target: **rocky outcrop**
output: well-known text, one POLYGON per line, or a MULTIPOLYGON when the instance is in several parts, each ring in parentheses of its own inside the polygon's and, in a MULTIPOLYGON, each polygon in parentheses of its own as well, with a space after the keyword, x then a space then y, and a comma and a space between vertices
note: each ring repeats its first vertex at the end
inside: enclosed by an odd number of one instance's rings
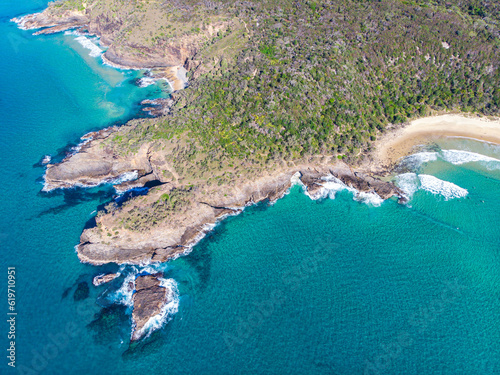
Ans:
POLYGON ((27 15, 23 17, 11 19, 24 29, 42 29, 35 33, 35 35, 42 34, 49 34, 71 29, 84 27, 88 25, 90 20, 84 12, 70 10, 54 13, 50 7, 43 12, 27 15))
POLYGON ((109 137, 117 128, 108 128, 99 132, 95 132, 87 134, 82 137, 83 143, 81 144, 79 152, 70 155, 61 162, 56 164, 48 164, 45 179, 44 191, 49 191, 58 188, 68 188, 76 186, 90 187, 98 185, 105 182, 114 182, 119 183, 128 180, 134 180, 145 175, 152 173, 153 171, 148 159, 148 154, 149 146, 146 142, 132 158, 117 155, 109 146, 105 146, 101 141, 109 137))
MULTIPOLYGON (((63 10, 56 6, 50 6, 42 12, 11 19, 24 29, 39 29, 34 35, 54 33, 70 29, 83 29, 89 33, 100 37, 101 44, 108 47, 102 57, 105 62, 115 67, 137 69, 156 68, 155 76, 167 78, 172 85, 174 91, 184 88, 187 82, 186 73, 187 62, 192 60, 197 54, 206 41, 216 37, 222 31, 226 30, 231 22, 216 20, 194 33, 185 33, 169 39, 162 39, 152 45, 148 43, 129 40, 123 37, 125 20, 133 13, 134 9, 129 9, 130 13, 125 12, 121 17, 103 13, 90 3, 85 10, 63 10)), ((201 70, 199 61, 193 66, 193 70, 201 70)))
POLYGON ((334 177, 341 183, 360 192, 373 193, 384 199, 394 196, 402 197, 403 193, 394 185, 353 169, 341 162, 314 163, 285 167, 277 166, 261 172, 242 177, 231 185, 208 185, 200 182, 187 193, 183 208, 164 216, 165 212, 161 211, 163 199, 182 185, 175 176, 166 177, 162 170, 169 169, 165 162, 168 157, 168 149, 161 145, 146 142, 133 154, 126 156, 113 152, 109 140, 117 129, 109 129, 85 136, 91 139, 84 145, 79 153, 70 156, 58 164, 48 165, 45 190, 78 185, 90 186, 115 179, 126 174, 136 173, 131 180, 114 185, 122 192, 132 188, 141 187, 151 181, 161 184, 147 194, 97 218, 97 227, 84 229, 77 250, 80 261, 100 265, 112 262, 117 263, 142 264, 152 262, 163 262, 185 253, 218 221, 230 214, 235 214, 247 206, 265 200, 274 201, 284 195, 291 185, 292 176, 298 173, 310 196, 322 196, 326 176, 334 177), (140 230, 134 228, 133 223, 139 220, 147 220, 140 230), (141 219, 147 211, 150 219, 141 219))
POLYGON ((107 283, 115 279, 121 275, 118 273, 110 273, 108 274, 102 274, 98 275, 93 278, 93 285, 96 286, 103 285, 101 284, 107 283))
POLYGON ((359 192, 370 193, 374 193, 376 194, 385 200, 393 196, 402 197, 405 193, 391 182, 386 182, 368 175, 360 171, 355 171, 350 168, 346 168, 346 164, 331 169, 331 174, 347 186, 353 188, 359 192))
POLYGON ((157 99, 148 99, 141 101, 141 105, 146 106, 142 110, 149 113, 152 116, 162 116, 168 114, 173 103, 173 100, 169 98, 159 98, 157 99))
MULTIPOLYGON (((136 231, 120 229, 120 234, 109 239, 105 233, 119 222, 120 218, 129 215, 127 206, 120 211, 99 218, 99 227, 86 229, 82 234, 80 243, 77 248, 78 255, 81 261, 99 265, 111 262, 140 264, 152 262, 163 262, 183 254, 209 231, 216 222, 229 214, 235 214, 241 211, 245 206, 267 200, 273 201, 283 196, 291 185, 291 178, 297 170, 292 168, 288 171, 253 179, 237 187, 226 187, 214 189, 209 193, 199 194, 193 191, 188 205, 184 211, 176 212, 173 217, 158 224, 152 225, 143 231, 136 231)), ((401 198, 402 192, 392 184, 366 176, 366 180, 352 172, 345 165, 331 168, 300 168, 301 179, 310 194, 314 194, 325 183, 324 176, 334 176, 348 186, 363 192, 375 193, 386 199, 394 195, 401 198)), ((162 189, 146 199, 156 200, 155 194, 162 194, 162 189)), ((141 210, 134 202, 132 210, 141 210)))
POLYGON ((133 328, 131 340, 134 341, 139 339, 146 333, 145 330, 149 319, 162 313, 162 309, 171 299, 171 291, 161 285, 159 278, 164 275, 160 274, 138 276, 135 281, 135 292, 133 296, 133 313, 132 311, 133 328))

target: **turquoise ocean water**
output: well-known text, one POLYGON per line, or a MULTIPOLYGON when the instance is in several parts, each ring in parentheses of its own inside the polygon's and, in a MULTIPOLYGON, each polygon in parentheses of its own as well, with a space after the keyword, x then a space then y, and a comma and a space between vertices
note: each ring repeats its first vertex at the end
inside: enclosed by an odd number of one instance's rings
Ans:
POLYGON ((7 353, 7 267, 17 267, 16 369, 8 368, 6 354, 0 358, 0 374, 347 374, 500 374, 500 147, 464 139, 446 140, 408 160, 402 168, 397 181, 413 196, 406 206, 392 200, 377 204, 355 200, 353 193, 330 183, 329 196, 313 202, 296 185, 288 195, 273 205, 260 204, 222 222, 186 256, 159 267, 176 285, 178 297, 166 324, 145 340, 130 346, 130 316, 119 289, 125 278, 139 271, 131 267, 119 268, 124 275, 111 284, 93 288, 91 278, 101 272, 119 270, 118 266, 93 267, 79 263, 74 249, 84 225, 95 213, 96 207, 111 200, 114 192, 108 187, 41 193, 44 169, 36 164, 47 154, 59 159, 84 133, 132 118, 139 112, 138 101, 161 94, 158 86, 139 88, 133 84, 142 72, 123 72, 105 66, 71 35, 33 36, 8 21, 12 17, 41 10, 47 2, 23 1, 0 5, 1 54, 0 139, 1 154, 2 218, 0 224, 0 312, 4 317, 0 332, 1 351, 7 353))

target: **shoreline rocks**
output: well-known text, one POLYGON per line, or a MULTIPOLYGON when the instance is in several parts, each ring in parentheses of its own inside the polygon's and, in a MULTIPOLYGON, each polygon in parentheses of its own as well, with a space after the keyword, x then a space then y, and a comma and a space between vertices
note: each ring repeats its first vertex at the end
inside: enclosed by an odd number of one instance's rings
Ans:
POLYGON ((96 286, 103 285, 101 284, 107 283, 115 279, 121 275, 118 273, 111 273, 109 274, 102 274, 98 275, 93 278, 93 285, 96 286))
POLYGON ((142 111, 147 112, 152 116, 156 117, 161 116, 167 115, 170 111, 173 101, 171 98, 159 98, 157 99, 147 99, 143 100, 140 104, 147 107, 143 107, 142 111))
POLYGON ((403 192, 390 182, 385 182, 352 168, 340 161, 321 163, 310 162, 306 164, 262 171, 260 175, 242 176, 234 185, 208 186, 202 182, 186 195, 185 208, 171 213, 167 221, 164 217, 152 216, 160 222, 153 225, 145 223, 146 227, 140 230, 129 229, 124 223, 126 218, 136 222, 144 211, 161 201, 163 195, 170 195, 171 191, 182 187, 182 183, 178 183, 175 176, 166 178, 161 171, 165 169, 166 152, 160 146, 145 142, 136 153, 126 156, 115 153, 107 140, 118 128, 112 128, 83 136, 88 140, 78 153, 69 156, 60 163, 47 166, 45 190, 77 186, 93 186, 108 182, 115 182, 115 188, 122 193, 133 188, 140 188, 153 181, 156 187, 130 205, 126 204, 96 219, 96 227, 84 229, 77 250, 80 261, 97 265, 112 263, 146 264, 152 262, 164 262, 185 254, 219 221, 228 215, 236 214, 247 206, 265 200, 274 201, 282 197, 292 184, 291 178, 299 171, 300 181, 313 199, 321 197, 328 176, 333 176, 347 187, 355 189, 361 193, 374 193, 384 200, 394 196, 404 203, 403 192), (126 181, 116 180, 121 176, 130 176, 126 181))
POLYGON ((34 33, 34 35, 45 34, 49 34, 64 31, 70 29, 86 27, 89 23, 90 20, 84 12, 74 11, 67 10, 59 14, 52 14, 49 7, 44 12, 29 14, 22 17, 10 19, 11 21, 17 23, 21 29, 27 30, 36 29, 42 29, 34 33))
POLYGON ((163 274, 160 273, 152 275, 144 275, 138 276, 135 280, 135 292, 133 296, 133 305, 132 320, 133 324, 131 341, 135 341, 141 339, 144 335, 149 320, 153 317, 161 314, 164 306, 169 303, 172 297, 171 291, 161 285, 159 278, 163 276, 163 274))

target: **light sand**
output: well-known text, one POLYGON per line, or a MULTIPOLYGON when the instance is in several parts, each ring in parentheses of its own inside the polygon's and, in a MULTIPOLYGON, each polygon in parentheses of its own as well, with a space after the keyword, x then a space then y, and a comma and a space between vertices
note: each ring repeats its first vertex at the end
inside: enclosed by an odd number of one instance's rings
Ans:
POLYGON ((465 137, 500 144, 500 120, 489 120, 485 118, 475 117, 467 117, 459 115, 441 115, 439 116, 423 118, 413 121, 405 127, 388 133, 375 143, 375 150, 373 155, 375 160, 374 167, 391 168, 398 159, 411 153, 415 146, 422 145, 436 140, 443 137, 465 137))

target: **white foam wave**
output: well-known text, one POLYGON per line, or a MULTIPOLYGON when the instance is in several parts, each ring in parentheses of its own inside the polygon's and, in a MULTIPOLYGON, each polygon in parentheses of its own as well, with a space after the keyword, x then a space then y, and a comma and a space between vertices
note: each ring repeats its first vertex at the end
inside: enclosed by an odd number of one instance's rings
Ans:
POLYGON ((150 336, 152 332, 164 326, 164 324, 171 320, 173 316, 178 312, 179 300, 179 294, 177 284, 174 279, 169 279, 159 278, 161 286, 167 289, 167 299, 165 304, 161 309, 160 313, 150 318, 144 326, 142 330, 138 331, 139 336, 146 338, 150 336))
POLYGON ((495 158, 480 154, 472 152, 460 150, 442 150, 442 156, 443 160, 455 165, 460 165, 473 162, 479 162, 484 165, 490 168, 500 168, 500 160, 495 158))
POLYGON ((148 77, 144 77, 137 80, 137 85, 142 88, 145 87, 147 87, 156 83, 156 81, 154 78, 148 77))
POLYGON ((87 32, 83 32, 79 29, 69 29, 71 30, 66 30, 64 33, 64 35, 80 36, 87 35, 91 35, 87 32))
POLYGON ((396 176, 396 184, 400 189, 404 191, 405 195, 408 200, 411 199, 414 194, 420 187, 420 182, 417 174, 413 173, 404 173, 396 176))
POLYGON ((422 152, 407 156, 401 161, 404 163, 408 163, 415 166, 419 166, 425 163, 440 159, 455 165, 460 165, 475 162, 480 163, 490 169, 500 169, 500 160, 492 157, 468 151, 460 150, 443 150, 439 152, 422 152))
POLYGON ((110 299, 114 302, 124 305, 131 309, 133 306, 133 302, 132 298, 134 291, 134 281, 137 273, 129 273, 125 278, 121 287, 117 291, 110 295, 110 299))
POLYGON ((453 183, 439 179, 431 175, 422 174, 418 175, 414 173, 407 173, 396 176, 396 183, 398 187, 404 191, 409 200, 417 190, 421 189, 432 193, 433 194, 443 196, 447 200, 455 198, 462 198, 468 195, 468 191, 465 189, 453 183))
POLYGON ((378 207, 385 201, 379 195, 373 192, 373 193, 362 192, 358 192, 354 197, 354 200, 367 204, 377 207, 378 207))
POLYGON ((161 78, 167 82, 172 92, 173 92, 175 91, 173 86, 171 82, 167 79, 165 78, 161 78))
POLYGON ((51 160, 51 156, 49 155, 45 155, 41 162, 41 164, 46 165, 44 164, 49 164, 51 160))
POLYGON ((87 136, 89 137, 84 136, 80 138, 83 141, 78 144, 70 149, 71 150, 70 155, 72 155, 78 153, 82 148, 84 146, 90 142, 93 138, 93 136, 87 136))
POLYGON ((117 185, 122 183, 124 182, 136 180, 138 177, 138 171, 137 170, 133 171, 125 172, 116 178, 105 181, 105 182, 113 185, 117 185))
POLYGON ((467 196, 468 192, 466 189, 462 188, 457 185, 450 182, 441 180, 431 175, 427 175, 419 175, 420 182, 421 184, 421 188, 434 194, 438 194, 443 196, 446 200, 454 198, 461 198, 467 196))
POLYGON ((89 55, 93 57, 97 57, 101 55, 102 51, 101 49, 88 38, 84 36, 80 36, 74 39, 79 42, 83 47, 90 50, 90 51, 89 55))
POLYGON ((418 166, 425 163, 437 160, 438 156, 436 152, 420 152, 408 156, 403 159, 403 162, 418 166))
POLYGON ((29 19, 33 18, 33 15, 25 15, 27 16, 18 17, 10 19, 10 21, 16 23, 21 30, 27 30, 27 28, 25 26, 25 24, 28 20, 29 19))
POLYGON ((339 191, 346 190, 350 191, 353 195, 353 200, 367 204, 375 206, 380 206, 384 200, 380 196, 374 192, 361 192, 353 188, 348 186, 333 175, 330 175, 322 177, 323 182, 320 189, 312 195, 306 189, 305 193, 310 199, 315 200, 323 198, 335 199, 336 195, 339 191))
POLYGON ((323 198, 335 199, 337 192, 346 189, 351 191, 355 193, 357 192, 356 190, 348 187, 335 177, 331 176, 327 176, 323 179, 326 180, 316 194, 312 195, 308 194, 311 199, 315 200, 323 198))

